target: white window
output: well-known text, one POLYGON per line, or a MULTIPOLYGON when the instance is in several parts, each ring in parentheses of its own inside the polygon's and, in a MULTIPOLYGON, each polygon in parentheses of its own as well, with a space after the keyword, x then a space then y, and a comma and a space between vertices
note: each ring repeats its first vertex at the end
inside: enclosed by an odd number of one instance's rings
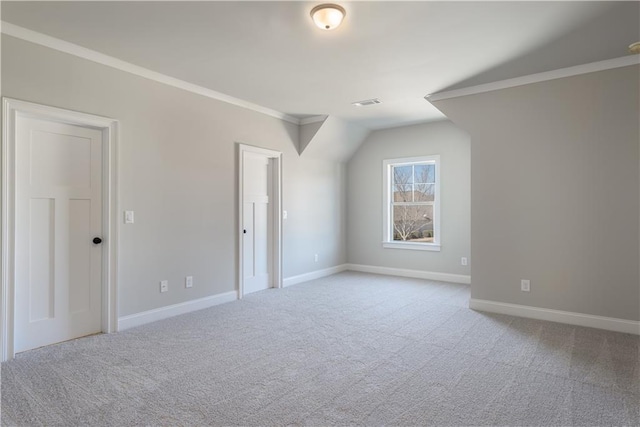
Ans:
POLYGON ((439 155, 419 157, 385 160, 383 164, 384 183, 383 246, 388 248, 440 251, 440 215, 439 202, 440 196, 439 155))

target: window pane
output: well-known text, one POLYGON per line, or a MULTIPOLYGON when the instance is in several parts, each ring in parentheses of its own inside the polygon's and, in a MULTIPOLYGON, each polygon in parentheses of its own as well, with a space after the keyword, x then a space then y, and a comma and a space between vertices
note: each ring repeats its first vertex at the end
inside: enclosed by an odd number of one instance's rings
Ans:
POLYGON ((418 164, 414 166, 414 182, 417 183, 427 183, 427 177, 428 173, 427 169, 428 165, 424 164, 418 164))
POLYGON ((433 242, 433 206, 416 205, 402 206, 395 205, 393 208, 393 241, 405 241, 420 242, 424 243, 433 242))
POLYGON ((414 180, 415 183, 435 183, 435 164, 421 164, 419 165, 415 165, 414 180))
POLYGON ((412 185, 395 185, 393 195, 393 202, 412 202, 412 185))
POLYGON ((393 173, 394 185, 404 185, 413 184, 413 167, 410 165, 404 166, 393 167, 393 173))
POLYGON ((415 202, 419 202, 434 201, 435 197, 435 184, 415 184, 414 199, 415 202))

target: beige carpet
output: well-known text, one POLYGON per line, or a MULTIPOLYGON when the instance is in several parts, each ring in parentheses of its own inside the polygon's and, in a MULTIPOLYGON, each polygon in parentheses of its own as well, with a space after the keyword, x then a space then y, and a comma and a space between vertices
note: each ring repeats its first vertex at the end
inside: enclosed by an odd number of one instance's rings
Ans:
POLYGON ((94 336, 20 354, 14 361, 2 364, 2 425, 56 426, 91 425, 349 425, 548 425, 569 426, 640 425, 640 339, 635 336, 477 312, 468 309, 468 286, 347 272, 281 290, 270 290, 248 296, 244 300, 139 327, 118 334, 94 336))

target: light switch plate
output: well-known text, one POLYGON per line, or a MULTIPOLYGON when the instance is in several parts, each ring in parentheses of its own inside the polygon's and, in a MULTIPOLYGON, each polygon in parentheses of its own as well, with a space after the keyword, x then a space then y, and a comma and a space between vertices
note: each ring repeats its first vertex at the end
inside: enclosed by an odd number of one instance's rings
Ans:
POLYGON ((164 280, 160 282, 160 291, 161 293, 168 292, 168 281, 166 280, 164 280))
POLYGON ((186 276, 185 281, 185 288, 192 288, 193 286, 193 276, 186 276))
POLYGON ((288 213, 285 209, 282 213, 282 217, 284 221, 285 220, 288 218, 288 213))
POLYGON ((125 211, 124 220, 125 224, 133 224, 134 222, 134 211, 125 211))

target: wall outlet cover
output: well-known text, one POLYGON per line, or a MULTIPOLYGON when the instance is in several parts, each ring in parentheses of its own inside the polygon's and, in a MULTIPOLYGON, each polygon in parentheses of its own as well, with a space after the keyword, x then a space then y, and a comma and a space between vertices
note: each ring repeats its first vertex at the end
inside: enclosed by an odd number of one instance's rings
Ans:
POLYGON ((524 279, 522 279, 521 282, 521 291, 526 292, 530 292, 530 280, 524 279))

